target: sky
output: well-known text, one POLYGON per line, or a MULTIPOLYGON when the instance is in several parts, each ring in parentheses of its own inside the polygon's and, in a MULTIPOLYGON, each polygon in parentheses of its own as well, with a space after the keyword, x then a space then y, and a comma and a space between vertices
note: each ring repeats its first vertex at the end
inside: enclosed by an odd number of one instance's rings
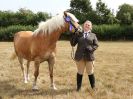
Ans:
MULTIPOLYGON (((34 12, 35 13, 40 12, 38 11, 43 12, 51 13, 53 16, 70 8, 70 0, 0 0, 1 1, 0 6, 0 10, 5 11, 10 10, 15 12, 19 10, 17 9, 24 8, 25 8, 30 10, 34 12)), ((109 7, 107 8, 114 9, 114 13, 116 13, 116 11, 118 11, 119 4, 120 5, 125 3, 133 5, 133 0, 102 0, 102 2, 103 2, 109 7)), ((91 0, 92 7, 95 9, 96 5, 96 2, 99 0, 91 0)))

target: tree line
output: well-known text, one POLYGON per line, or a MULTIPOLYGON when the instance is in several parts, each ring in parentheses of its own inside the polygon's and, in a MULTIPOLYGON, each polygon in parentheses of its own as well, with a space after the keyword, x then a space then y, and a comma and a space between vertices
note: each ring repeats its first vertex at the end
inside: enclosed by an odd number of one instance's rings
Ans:
MULTIPOLYGON (((91 4, 90 0, 71 0, 70 3, 70 9, 67 10, 72 13, 79 19, 79 23, 82 25, 85 20, 89 20, 92 21, 93 25, 93 32, 96 32, 99 39, 104 40, 115 40, 122 39, 133 40, 133 32, 132 34, 133 28, 133 6, 129 4, 124 4, 120 5, 118 10, 115 14, 113 10, 113 9, 108 8, 108 7, 102 0, 98 0, 96 4, 96 9, 93 9, 91 4)), ((24 8, 20 8, 17 12, 7 11, 0 11, 0 40, 12 40, 13 38, 14 33, 23 30, 32 30, 32 31, 36 29, 36 27, 40 21, 45 21, 53 16, 49 13, 45 12, 40 12, 34 13, 30 10, 24 8)), ((71 33, 64 33, 62 37, 66 39, 69 38, 70 34, 71 33)))
POLYGON ((51 17, 51 14, 49 14, 45 12, 39 12, 35 14, 36 13, 34 13, 30 10, 24 8, 20 8, 19 11, 15 12, 9 11, 0 11, 0 27, 6 27, 12 25, 22 25, 26 26, 27 25, 35 26, 39 23, 37 22, 43 21, 47 21, 45 20, 51 17))
POLYGON ((72 8, 68 9, 68 10, 78 17, 80 20, 81 25, 86 19, 87 19, 91 21, 92 21, 92 23, 97 25, 104 24, 116 24, 127 25, 131 25, 133 22, 133 5, 127 4, 126 3, 119 6, 119 8, 117 12, 116 11, 116 16, 113 9, 109 8, 108 7, 104 2, 101 1, 103 0, 98 0, 96 3, 96 9, 93 9, 91 4, 90 0, 71 0, 70 3, 70 7, 72 8))

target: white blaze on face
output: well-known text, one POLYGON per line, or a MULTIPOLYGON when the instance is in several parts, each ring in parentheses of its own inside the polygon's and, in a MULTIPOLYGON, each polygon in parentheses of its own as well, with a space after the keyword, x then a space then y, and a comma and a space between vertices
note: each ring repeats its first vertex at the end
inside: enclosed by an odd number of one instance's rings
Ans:
POLYGON ((72 14, 68 12, 67 11, 67 15, 71 17, 71 19, 75 22, 79 22, 79 20, 72 14))

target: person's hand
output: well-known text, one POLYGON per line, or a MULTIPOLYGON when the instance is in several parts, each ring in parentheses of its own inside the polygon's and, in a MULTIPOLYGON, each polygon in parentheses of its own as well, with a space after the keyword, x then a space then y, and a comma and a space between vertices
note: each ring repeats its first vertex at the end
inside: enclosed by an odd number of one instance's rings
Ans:
POLYGON ((93 48, 91 47, 87 47, 86 50, 88 52, 93 52, 93 48))

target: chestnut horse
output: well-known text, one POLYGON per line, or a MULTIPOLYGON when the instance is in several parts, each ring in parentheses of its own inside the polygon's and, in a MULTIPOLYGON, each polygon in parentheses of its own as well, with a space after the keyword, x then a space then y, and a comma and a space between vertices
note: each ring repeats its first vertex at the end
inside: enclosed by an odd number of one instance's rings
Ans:
POLYGON ((78 31, 79 26, 78 21, 78 19, 72 14, 68 12, 64 12, 64 13, 58 15, 54 17, 53 17, 45 22, 40 22, 38 27, 34 32, 30 31, 21 31, 15 34, 14 39, 14 43, 15 53, 17 56, 20 63, 23 74, 25 84, 26 83, 27 83, 29 78, 28 75, 29 68, 30 62, 30 61, 34 61, 34 68, 35 66, 34 76, 35 78, 33 84, 33 90, 38 90, 38 88, 36 84, 37 82, 37 78, 39 74, 39 66, 41 62, 47 61, 49 66, 49 71, 51 83, 51 87, 54 89, 56 89, 55 84, 54 86, 53 75, 53 67, 55 63, 56 44, 56 43, 59 38, 61 34, 62 33, 69 30, 70 32, 73 28, 73 30, 78 31), (27 61, 27 70, 25 73, 25 69, 23 63, 23 59, 26 59, 27 61))

